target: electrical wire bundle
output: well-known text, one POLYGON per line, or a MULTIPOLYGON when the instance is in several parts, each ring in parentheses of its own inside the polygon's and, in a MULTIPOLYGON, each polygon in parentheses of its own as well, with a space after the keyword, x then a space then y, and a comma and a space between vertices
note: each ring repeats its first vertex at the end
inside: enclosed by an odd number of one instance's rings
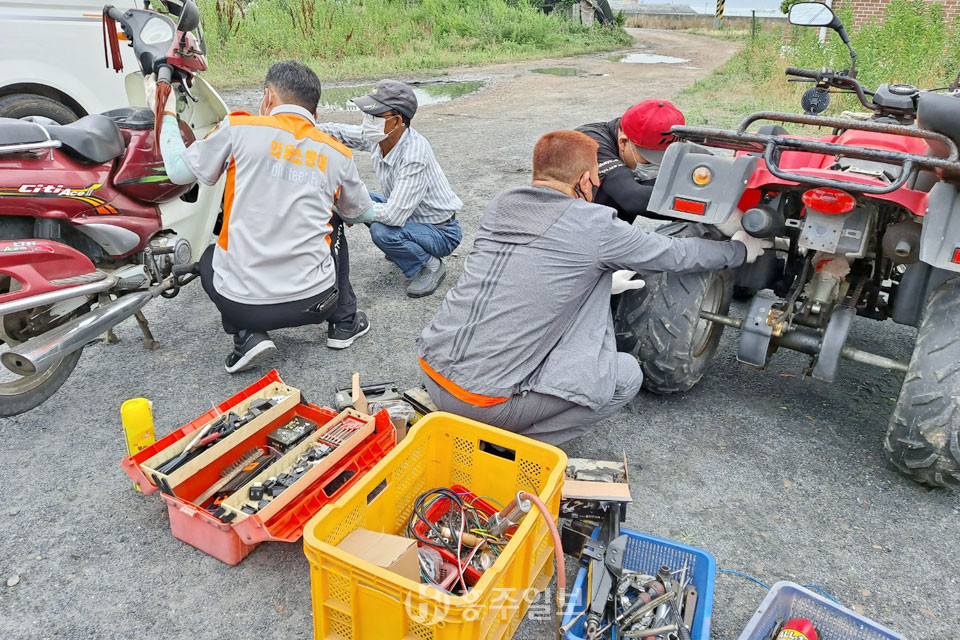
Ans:
POLYGON ((425 582, 449 592, 463 594, 469 591, 470 587, 495 560, 511 537, 505 533, 496 536, 491 530, 491 521, 496 515, 483 500, 501 507, 500 503, 490 498, 480 498, 465 490, 459 492, 453 488, 435 488, 417 496, 414 501, 406 532, 407 536, 417 540, 421 548, 421 575, 425 582), (438 566, 430 566, 428 555, 422 552, 424 548, 437 550, 444 561, 452 566, 455 578, 450 581, 438 566))

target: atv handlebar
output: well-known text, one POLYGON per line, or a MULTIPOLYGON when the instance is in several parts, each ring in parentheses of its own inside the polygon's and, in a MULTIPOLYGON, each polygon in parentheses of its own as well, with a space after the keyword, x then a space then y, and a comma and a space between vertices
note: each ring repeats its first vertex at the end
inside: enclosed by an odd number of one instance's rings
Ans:
POLYGON ((852 91, 864 107, 876 113, 879 108, 868 99, 867 95, 874 95, 871 91, 865 89, 856 78, 844 72, 837 73, 831 69, 825 68, 818 71, 793 67, 788 67, 784 70, 786 75, 815 80, 820 87, 824 85, 831 87, 852 91))
POLYGON ((784 70, 786 75, 818 80, 820 77, 820 72, 816 71, 792 67, 788 67, 784 70))

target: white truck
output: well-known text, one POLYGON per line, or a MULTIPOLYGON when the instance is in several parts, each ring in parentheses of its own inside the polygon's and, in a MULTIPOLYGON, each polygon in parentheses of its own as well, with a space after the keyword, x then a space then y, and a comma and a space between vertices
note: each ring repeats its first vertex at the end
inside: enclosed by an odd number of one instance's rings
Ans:
POLYGON ((108 2, 121 9, 143 8, 143 0, 24 0, 14 1, 0 0, 0 117, 29 118, 42 122, 69 123, 82 116, 131 105, 126 84, 130 82, 134 91, 129 95, 142 96, 142 80, 131 47, 120 46, 125 70, 119 74, 106 67, 103 43, 102 10, 108 2))

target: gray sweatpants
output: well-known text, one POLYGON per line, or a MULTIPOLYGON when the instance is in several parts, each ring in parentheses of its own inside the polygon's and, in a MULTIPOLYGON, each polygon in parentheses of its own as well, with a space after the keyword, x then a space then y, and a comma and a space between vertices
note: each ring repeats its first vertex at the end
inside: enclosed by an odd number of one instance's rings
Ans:
POLYGON ((629 402, 639 391, 643 377, 639 363, 634 356, 619 352, 617 362, 617 377, 615 393, 608 405, 596 411, 552 395, 530 392, 513 396, 505 402, 489 407, 478 407, 461 401, 437 384, 424 373, 423 378, 428 393, 439 409, 548 443, 557 445, 582 435, 589 427, 614 414, 629 402))

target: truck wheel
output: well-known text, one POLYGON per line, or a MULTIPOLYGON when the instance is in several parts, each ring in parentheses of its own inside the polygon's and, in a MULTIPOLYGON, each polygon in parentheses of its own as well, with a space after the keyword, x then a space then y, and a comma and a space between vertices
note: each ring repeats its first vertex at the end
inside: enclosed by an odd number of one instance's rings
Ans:
POLYGON ((0 97, 0 117, 21 119, 26 118, 37 118, 41 124, 50 124, 46 120, 52 121, 58 124, 68 124, 78 119, 77 113, 56 100, 36 94, 19 93, 7 95, 0 97))
POLYGON ((960 489, 960 443, 957 436, 960 431, 960 324, 956 321, 960 308, 960 279, 953 279, 939 286, 928 300, 914 350, 895 410, 888 429, 885 445, 889 460, 904 474, 918 482, 935 487, 960 489))
POLYGON ((700 380, 716 353, 724 326, 700 319, 700 310, 724 314, 728 311, 732 293, 732 276, 727 270, 703 273, 666 273, 646 278, 646 287, 635 295, 624 295, 617 309, 618 349, 630 352, 640 360, 644 376, 643 388, 656 393, 667 394, 689 390, 700 380))

